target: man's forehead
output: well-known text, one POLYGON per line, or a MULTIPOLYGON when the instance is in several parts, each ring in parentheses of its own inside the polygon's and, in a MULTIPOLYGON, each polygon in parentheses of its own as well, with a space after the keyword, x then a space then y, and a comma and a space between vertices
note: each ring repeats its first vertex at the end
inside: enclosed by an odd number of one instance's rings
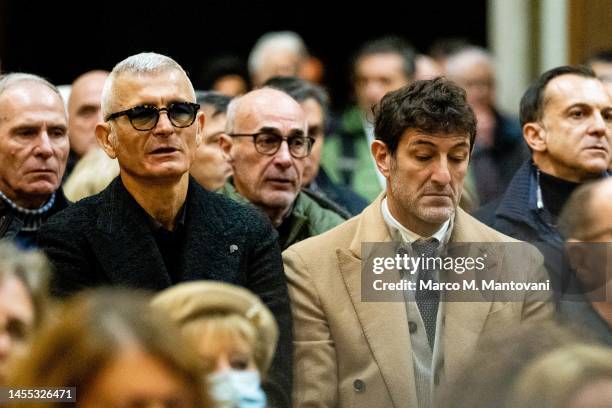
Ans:
POLYGON ((0 116, 3 120, 10 119, 17 119, 24 120, 28 118, 33 118, 42 113, 57 116, 61 120, 65 120, 66 116, 65 106, 60 96, 52 90, 41 84, 34 84, 35 86, 31 87, 15 85, 7 89, 0 97, 0 116))
POLYGON ((561 104, 564 106, 570 106, 576 104, 611 106, 612 102, 610 96, 600 81, 595 78, 586 77, 582 77, 578 75, 569 74, 559 76, 551 80, 546 87, 544 95, 544 104, 553 103, 561 104))
POLYGON ((163 71, 140 74, 124 73, 119 75, 115 80, 114 85, 117 101, 121 101, 139 99, 145 102, 149 99, 156 101, 159 97, 175 95, 184 99, 193 99, 193 88, 191 87, 188 79, 184 73, 178 70, 165 70, 163 71))
POLYGON ((259 128, 267 127, 276 128, 304 129, 305 125, 305 120, 304 113, 301 107, 293 101, 275 100, 260 101, 255 101, 247 106, 243 113, 241 123, 244 125, 259 128))
POLYGON ((469 147, 470 137, 468 133, 452 132, 445 132, 429 133, 414 129, 406 129, 404 132, 400 141, 405 143, 410 147, 420 146, 418 145, 437 147, 446 147, 448 148, 456 146, 464 146, 469 147))

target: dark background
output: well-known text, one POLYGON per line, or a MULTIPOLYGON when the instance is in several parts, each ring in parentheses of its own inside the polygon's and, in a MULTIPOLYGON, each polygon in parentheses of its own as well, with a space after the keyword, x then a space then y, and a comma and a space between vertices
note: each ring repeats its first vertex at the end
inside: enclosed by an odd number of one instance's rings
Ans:
POLYGON ((294 1, 202 1, 195 3, 178 0, 170 0, 163 3, 151 2, 116 1, 71 3, 57 1, 35 2, 20 0, 0 0, 0 56, 3 72, 24 71, 42 75, 56 84, 68 84, 78 75, 88 70, 98 68, 110 70, 116 63, 129 55, 144 51, 155 51, 171 56, 193 76, 209 57, 216 54, 229 53, 246 58, 251 48, 260 35, 268 31, 293 30, 301 35, 312 53, 324 62, 326 69, 325 80, 337 107, 345 102, 349 92, 348 71, 350 56, 363 41, 383 34, 400 34, 410 40, 419 51, 426 51, 435 39, 446 37, 462 37, 480 45, 486 46, 486 0, 463 1, 459 2, 419 1, 320 2, 294 1))

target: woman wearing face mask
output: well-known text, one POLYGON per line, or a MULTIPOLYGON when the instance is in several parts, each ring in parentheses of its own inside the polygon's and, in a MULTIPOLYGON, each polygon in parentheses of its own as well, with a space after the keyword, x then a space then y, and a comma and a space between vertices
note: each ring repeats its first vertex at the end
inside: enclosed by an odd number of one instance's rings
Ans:
POLYGON ((221 408, 262 408, 266 406, 266 399, 261 387, 261 382, 271 364, 278 337, 278 329, 272 313, 257 297, 246 289, 223 283, 207 281, 200 281, 179 284, 160 293, 152 300, 153 309, 165 311, 181 327, 183 332, 203 359, 209 373, 208 377, 212 395, 221 408))

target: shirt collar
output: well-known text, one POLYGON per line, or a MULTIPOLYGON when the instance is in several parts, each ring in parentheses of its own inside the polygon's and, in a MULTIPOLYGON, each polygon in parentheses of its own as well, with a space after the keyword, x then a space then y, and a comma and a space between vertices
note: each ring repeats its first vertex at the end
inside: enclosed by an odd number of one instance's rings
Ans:
MULTIPOLYGON (((400 240, 403 242, 411 243, 421 238, 430 238, 428 237, 423 237, 405 227, 393 217, 388 207, 386 196, 382 201, 381 208, 383 217, 390 231, 391 235, 394 240, 400 240)), ((431 236, 440 242, 444 242, 451 222, 450 218, 431 236)))
MULTIPOLYGON (((184 227, 185 223, 187 200, 185 202, 177 214, 176 220, 175 231, 180 227, 184 227)), ((153 231, 157 231, 161 228, 165 229, 161 223, 147 213, 145 212, 148 218, 151 227, 153 231)))

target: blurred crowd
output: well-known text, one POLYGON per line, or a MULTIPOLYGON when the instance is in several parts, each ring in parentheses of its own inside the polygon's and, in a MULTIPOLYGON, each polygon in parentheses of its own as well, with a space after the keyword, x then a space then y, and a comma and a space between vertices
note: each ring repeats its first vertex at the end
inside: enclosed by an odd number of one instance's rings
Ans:
POLYGON ((86 71, 71 84, 58 86, 35 74, 16 72, 0 76, 0 407, 61 407, 68 403, 15 396, 14 391, 56 388, 73 389, 77 408, 176 407, 612 407, 612 298, 608 298, 612 265, 612 50, 598 51, 580 65, 556 67, 540 74, 524 91, 516 116, 498 109, 495 102, 495 58, 487 49, 460 39, 438 40, 425 55, 400 36, 375 37, 355 50, 351 65, 351 104, 337 110, 325 87, 325 66, 295 32, 278 31, 259 37, 246 61, 231 55, 215 57, 191 77, 171 56, 145 52, 127 57, 111 70, 86 71), (478 253, 484 243, 510 244, 528 242, 520 256, 505 248, 496 255, 495 276, 523 276, 530 282, 547 282, 547 291, 520 291, 509 301, 498 293, 468 301, 445 289, 421 289, 420 281, 452 282, 444 271, 421 269, 411 277, 420 289, 402 294, 399 301, 366 301, 364 294, 370 243, 393 243, 412 256, 443 256, 452 244, 467 244, 478 253))

